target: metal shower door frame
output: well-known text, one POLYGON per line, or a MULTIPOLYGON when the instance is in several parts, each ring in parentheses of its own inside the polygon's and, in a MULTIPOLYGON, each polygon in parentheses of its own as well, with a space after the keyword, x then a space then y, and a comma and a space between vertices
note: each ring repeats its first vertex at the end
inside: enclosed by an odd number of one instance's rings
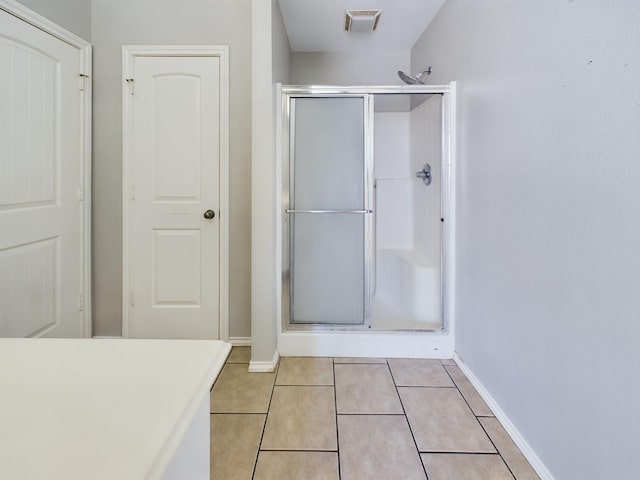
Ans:
POLYGON ((373 146, 374 96, 364 92, 315 92, 312 88, 296 87, 292 88, 282 87, 282 131, 283 135, 282 150, 282 163, 283 183, 288 189, 283 195, 282 201, 283 221, 282 284, 283 308, 282 313, 286 328, 290 330, 300 329, 307 330, 341 330, 368 329, 371 322, 371 303, 372 295, 374 230, 373 207, 374 192, 373 187, 373 146), (311 210, 302 212, 291 209, 290 201, 295 195, 295 123, 296 115, 295 98, 363 98, 363 140, 364 144, 363 167, 363 190, 364 194, 362 210, 311 210), (291 217, 298 213, 317 214, 360 214, 364 216, 363 240, 364 258, 363 281, 364 285, 363 294, 364 317, 361 321, 350 323, 293 323, 291 316, 293 301, 293 282, 294 268, 293 259, 295 247, 291 225, 291 217))
POLYGON ((373 85, 367 86, 277 85, 277 91, 281 99, 278 118, 281 142, 278 146, 280 160, 277 164, 281 167, 282 195, 277 207, 281 215, 281 256, 277 274, 280 278, 278 291, 281 295, 280 310, 281 325, 278 329, 281 335, 289 331, 295 333, 319 331, 328 332, 336 330, 346 333, 368 330, 367 326, 344 326, 309 324, 290 324, 290 317, 289 226, 286 211, 289 207, 288 191, 284 189, 289 187, 289 121, 290 117, 289 102, 290 97, 326 97, 370 95, 372 102, 375 95, 420 95, 429 94, 442 96, 441 197, 441 280, 442 332, 453 334, 455 327, 455 267, 456 263, 455 242, 456 208, 455 204, 456 164, 456 128, 457 122, 456 81, 447 84, 431 85, 373 85))

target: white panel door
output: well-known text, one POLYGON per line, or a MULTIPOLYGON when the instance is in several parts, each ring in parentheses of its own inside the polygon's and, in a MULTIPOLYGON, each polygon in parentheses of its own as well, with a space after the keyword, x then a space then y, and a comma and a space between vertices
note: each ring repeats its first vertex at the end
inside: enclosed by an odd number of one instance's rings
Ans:
POLYGON ((84 320, 80 309, 83 284, 82 209, 78 190, 81 183, 81 93, 79 89, 80 50, 5 12, 0 10, 0 337, 52 336, 59 337, 83 337, 84 320))
POLYGON ((219 57, 175 56, 134 56, 132 69, 133 87, 124 94, 130 96, 130 129, 127 133, 130 147, 130 157, 127 161, 130 170, 129 213, 129 275, 128 336, 134 338, 172 338, 217 339, 219 335, 219 194, 221 85, 219 57), (214 218, 205 218, 207 210, 216 213, 214 218))

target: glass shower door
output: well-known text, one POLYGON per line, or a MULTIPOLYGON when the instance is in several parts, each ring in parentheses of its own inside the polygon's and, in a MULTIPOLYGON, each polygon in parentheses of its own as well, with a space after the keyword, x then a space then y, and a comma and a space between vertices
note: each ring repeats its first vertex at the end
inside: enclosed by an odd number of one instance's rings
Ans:
POLYGON ((351 97, 296 97, 289 100, 290 121, 289 206, 287 210, 289 225, 290 305, 290 323, 295 324, 364 324, 369 315, 370 235, 371 230, 369 149, 367 142, 369 100, 367 96, 351 97))

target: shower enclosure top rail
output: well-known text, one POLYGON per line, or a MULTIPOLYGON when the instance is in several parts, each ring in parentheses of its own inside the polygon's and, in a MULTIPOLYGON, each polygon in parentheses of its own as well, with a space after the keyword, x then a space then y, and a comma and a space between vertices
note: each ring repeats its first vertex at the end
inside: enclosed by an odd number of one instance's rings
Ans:
POLYGON ((443 94, 450 93, 451 89, 450 85, 408 85, 386 86, 315 86, 282 85, 282 93, 290 95, 352 95, 375 94, 403 95, 410 94, 443 94))

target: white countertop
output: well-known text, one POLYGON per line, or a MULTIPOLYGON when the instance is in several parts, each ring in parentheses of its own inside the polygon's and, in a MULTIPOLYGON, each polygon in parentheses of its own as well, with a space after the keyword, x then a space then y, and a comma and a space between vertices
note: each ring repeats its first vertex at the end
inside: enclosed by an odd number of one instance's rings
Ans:
POLYGON ((75 480, 115 480, 158 478, 172 457, 196 411, 222 367, 230 350, 230 345, 220 341, 59 339, 0 339, 0 479, 75 480))

